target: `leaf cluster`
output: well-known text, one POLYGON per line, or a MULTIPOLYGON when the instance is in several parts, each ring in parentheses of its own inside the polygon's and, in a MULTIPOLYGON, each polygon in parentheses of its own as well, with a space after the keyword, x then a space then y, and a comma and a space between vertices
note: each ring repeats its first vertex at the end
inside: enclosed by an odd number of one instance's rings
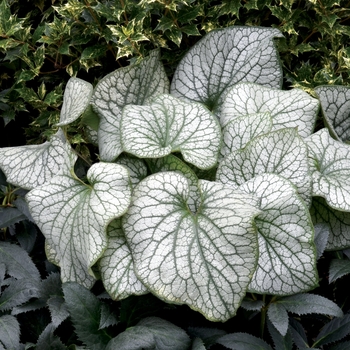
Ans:
MULTIPOLYGON (((1 65, 5 72, 0 81, 0 108, 7 128, 29 111, 32 115, 30 121, 26 116, 27 139, 49 138, 45 144, 3 149, 1 161, 10 185, 1 173, 1 197, 0 225, 2 229, 0 319, 4 330, 0 334, 0 348, 80 348, 161 349, 273 349, 313 348, 342 349, 348 346, 349 325, 347 296, 343 294, 349 272, 349 209, 347 180, 349 88, 327 84, 348 84, 347 5, 342 2, 313 2, 221 1, 140 1, 81 1, 55 2, 53 7, 40 0, 26 14, 24 6, 3 0, 0 4, 1 65), (205 33, 233 24, 263 25, 280 29, 286 37, 278 41, 282 66, 272 53, 268 61, 275 70, 254 76, 268 76, 272 81, 232 82, 224 86, 208 83, 208 94, 197 91, 197 75, 191 78, 187 57, 201 56, 205 37, 188 55, 184 52, 205 33), (214 288, 229 281, 222 290, 200 305, 202 295, 189 282, 195 275, 205 276, 204 270, 195 270, 203 261, 224 275, 221 280, 213 274, 214 288), (43 240, 32 221, 37 223, 46 236, 45 251, 50 261, 61 268, 62 288, 56 267, 46 260, 39 272, 28 255, 43 264, 43 240), (225 254, 241 258, 244 250, 244 268, 228 259, 232 272, 215 266, 225 254), (300 90, 281 91, 283 87, 301 87, 320 101, 327 131, 320 120, 313 135, 319 103, 300 90), (212 320, 225 320, 237 313, 219 329, 179 303, 186 303, 212 320), (240 244, 240 253, 228 251, 231 242, 223 243, 211 234, 219 229, 221 234, 240 244), (180 238, 167 255, 167 250, 174 242, 161 235, 173 226, 181 227, 176 233, 180 238), (215 296, 224 297, 226 292, 234 305, 224 314, 215 296), (238 241, 225 227, 231 225, 232 217, 240 217, 238 241), (159 250, 146 251, 156 241, 143 235, 145 226, 156 237, 159 250), (40 325, 30 337, 22 331, 31 322, 40 325), (187 281, 189 288, 175 288, 166 280, 173 275, 176 286, 187 281), (61 80, 78 74, 88 81, 72 78, 66 83, 61 80), (193 259, 184 254, 187 245, 192 247, 193 259), (187 241, 187 237, 203 240, 197 245, 187 241), (59 211, 66 221, 51 219, 59 211), (150 291, 170 304, 166 304, 146 293, 150 291), (251 331, 251 324, 259 324, 261 331, 251 331), (95 297, 105 288, 115 301, 105 294, 95 297), (283 273, 276 270, 284 264, 289 266, 283 273), (175 272, 171 271, 173 259, 179 267, 175 272), (165 274, 159 266, 169 261, 165 274), (223 211, 229 224, 222 225, 223 211), (89 291, 97 279, 102 279, 104 288, 99 282, 89 291), (182 323, 176 321, 175 314, 182 316, 182 323), (70 338, 62 335, 67 326, 70 338), (24 199, 28 189, 29 208, 24 199), (71 237, 83 237, 78 244, 71 237), (230 280, 237 273, 240 281, 230 280), (282 81, 281 66, 286 74, 282 81), (162 47, 160 64, 158 49, 162 47), (183 215, 179 221, 174 213, 183 215), (273 247, 270 251, 262 242, 273 247)), ((268 42, 265 53, 273 47, 268 42)))

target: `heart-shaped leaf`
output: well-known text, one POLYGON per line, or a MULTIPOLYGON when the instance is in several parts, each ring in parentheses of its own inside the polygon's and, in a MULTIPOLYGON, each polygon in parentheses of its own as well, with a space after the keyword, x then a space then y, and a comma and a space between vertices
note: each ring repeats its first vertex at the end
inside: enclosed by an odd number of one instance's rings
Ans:
POLYGON ((317 224, 323 223, 327 224, 329 228, 329 232, 328 241, 326 246, 326 250, 340 250, 345 249, 350 247, 350 213, 334 209, 329 206, 324 198, 320 197, 313 197, 312 201, 312 205, 310 209, 310 213, 312 216, 314 223, 317 224))
POLYGON ((71 77, 66 86, 63 99, 63 104, 61 109, 60 118, 60 122, 55 126, 64 126, 69 124, 75 121, 84 111, 87 107, 89 105, 93 89, 93 86, 89 83, 79 78, 71 77))
POLYGON ((27 189, 32 189, 49 181, 52 176, 56 175, 60 172, 69 172, 74 165, 77 158, 72 149, 65 139, 63 132, 59 130, 56 134, 52 136, 51 140, 39 145, 31 145, 15 147, 0 148, 0 165, 7 178, 8 182, 20 187, 27 189))
POLYGON ((221 145, 221 131, 220 126, 215 116, 201 104, 184 102, 170 95, 163 94, 156 97, 152 100, 150 105, 141 106, 129 105, 124 107, 120 126, 122 145, 124 151, 141 158, 158 158, 163 157, 173 152, 181 152, 184 159, 201 169, 207 169, 213 167, 217 162, 219 152, 221 145))
POLYGON ((309 136, 313 131, 319 108, 319 103, 317 99, 313 98, 301 89, 295 89, 284 91, 256 84, 246 83, 241 83, 230 88, 225 95, 220 114, 220 122, 223 127, 232 120, 244 115, 267 112, 271 114, 273 126, 271 130, 275 130, 287 127, 297 127, 299 134, 303 137, 309 136))
POLYGON ((258 234, 259 256, 258 265, 249 288, 252 291, 263 294, 289 295, 313 289, 318 285, 318 276, 316 266, 316 251, 314 243, 314 233, 311 218, 304 202, 298 195, 294 186, 287 180, 275 174, 263 174, 253 178, 240 186, 241 190, 254 195, 261 200, 259 207, 262 211, 255 219, 258 234))
POLYGON ((232 152, 245 147, 248 142, 254 138, 260 135, 270 132, 272 128, 272 122, 271 113, 261 113, 246 115, 236 118, 228 122, 222 131, 223 133, 223 145, 221 151, 221 155, 224 157, 232 152))
POLYGON ((237 187, 257 175, 265 173, 271 173, 278 174, 291 181, 297 187, 298 192, 306 202, 310 202, 311 182, 311 178, 309 173, 308 154, 306 145, 299 136, 296 129, 285 128, 257 137, 249 142, 245 148, 233 152, 225 158, 219 165, 216 176, 217 180, 222 183, 237 187))
POLYGON ((273 38, 283 37, 277 29, 257 27, 244 27, 236 26, 218 30, 213 30, 192 47, 179 64, 175 72, 171 85, 171 92, 174 96, 200 102, 208 106, 211 110, 215 110, 221 103, 220 99, 225 89, 240 82, 249 82, 266 85, 271 87, 280 88, 282 81, 282 70, 274 43, 273 38))
POLYGON ((87 174, 89 185, 72 176, 63 174, 52 178, 50 182, 29 192, 26 197, 32 216, 50 244, 57 256, 55 260, 60 264, 62 281, 75 281, 90 288, 94 282, 93 273, 91 269, 107 247, 107 226, 113 219, 123 215, 129 206, 131 194, 129 175, 127 169, 121 165, 103 162, 92 165, 87 174))
POLYGON ((149 97, 157 94, 169 92, 169 82, 163 67, 159 59, 159 51, 151 51, 150 56, 143 60, 138 64, 118 69, 101 79, 95 88, 92 98, 92 105, 94 109, 100 117, 100 121, 98 135, 100 158, 105 161, 113 161, 122 151, 119 128, 122 108, 128 104, 136 104, 140 105, 144 104, 149 97))
POLYGON ((312 195, 322 197, 326 200, 328 205, 334 209, 342 211, 350 211, 350 185, 348 180, 350 176, 350 146, 335 140, 330 137, 328 130, 324 128, 320 130, 306 139, 307 144, 310 152, 312 179, 312 195))
POLYGON ((160 298, 171 303, 186 304, 205 315, 209 320, 224 321, 233 316, 240 304, 256 267, 257 253, 257 238, 252 219, 260 212, 252 203, 256 202, 252 196, 218 183, 200 180, 198 184, 201 194, 201 203, 197 203, 198 212, 191 212, 187 204, 190 187, 186 177, 176 172, 162 172, 150 176, 140 182, 134 191, 132 204, 123 219, 123 228, 134 259, 135 271, 140 280, 155 294, 160 298))
POLYGON ((106 290, 113 299, 118 300, 124 299, 130 295, 139 295, 148 293, 147 289, 139 280, 134 273, 133 260, 123 232, 120 218, 112 221, 108 227, 108 247, 99 262, 101 277, 106 290))
POLYGON ((314 89, 319 98, 324 118, 331 133, 335 137, 340 141, 350 141, 350 87, 344 86, 319 86, 314 89))

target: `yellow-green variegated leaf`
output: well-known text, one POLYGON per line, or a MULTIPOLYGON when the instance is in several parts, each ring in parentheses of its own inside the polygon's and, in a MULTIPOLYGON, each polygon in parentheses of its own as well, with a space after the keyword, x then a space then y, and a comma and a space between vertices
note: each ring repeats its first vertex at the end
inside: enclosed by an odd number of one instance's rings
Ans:
POLYGON ((170 154, 172 152, 181 152, 183 159, 201 169, 208 169, 216 165, 221 145, 221 128, 216 118, 209 110, 199 103, 191 103, 180 100, 168 94, 162 94, 152 99, 150 105, 139 106, 131 105, 126 106, 123 110, 120 127, 122 146, 124 151, 141 158, 160 158, 170 154))
POLYGON ((229 89, 225 95, 222 107, 220 113, 220 124, 224 127, 232 120, 234 120, 241 116, 250 114, 267 112, 271 114, 273 124, 272 129, 273 130, 289 127, 297 127, 300 135, 304 137, 311 135, 315 124, 319 108, 319 103, 317 99, 313 98, 301 89, 295 89, 284 91, 256 84, 246 83, 242 83, 236 85, 229 89))
POLYGON ((329 206, 324 198, 320 197, 314 197, 312 201, 312 205, 310 209, 310 213, 313 219, 315 224, 323 223, 327 225, 329 232, 326 250, 341 250, 346 249, 350 247, 350 212, 337 210, 330 207, 329 206))
POLYGON ((92 106, 96 112, 100 117, 98 136, 99 150, 101 159, 105 161, 112 161, 118 157, 122 150, 119 127, 122 109, 125 105, 132 104, 143 105, 149 97, 162 93, 168 93, 169 89, 169 82, 163 67, 159 59, 159 51, 151 51, 150 56, 142 60, 139 64, 120 68, 101 79, 94 89, 92 100, 92 106))
POLYGON ((127 169, 121 165, 103 162, 92 165, 87 174, 88 184, 84 183, 72 175, 64 174, 53 177, 49 182, 30 191, 26 197, 29 207, 32 216, 47 240, 47 247, 52 247, 51 257, 61 266, 61 277, 63 282, 72 281, 77 282, 87 287, 91 287, 95 280, 94 275, 91 268, 102 255, 108 244, 106 229, 109 223, 115 218, 119 217, 125 213, 130 203, 131 195, 130 181, 127 169))
POLYGON ((331 133, 337 140, 345 142, 350 142, 350 87, 344 86, 319 86, 314 89, 319 98, 324 118, 331 133))
POLYGON ((314 242, 314 232, 310 214, 304 202, 297 193, 296 189, 291 182, 278 175, 272 174, 263 174, 255 177, 241 185, 240 189, 259 198, 259 207, 262 212, 255 219, 258 234, 259 252, 258 266, 248 289, 256 293, 278 295, 289 295, 307 291, 316 287, 318 283, 318 276, 316 266, 316 250, 314 242))
POLYGON ((66 86, 63 99, 63 104, 61 110, 60 117, 60 121, 56 126, 64 126, 69 124, 75 121, 85 110, 89 104, 92 95, 93 87, 90 83, 78 78, 73 77, 69 79, 69 80, 66 86))
POLYGON ((121 219, 119 218, 112 221, 108 227, 108 247, 103 254, 99 262, 99 265, 102 281, 109 295, 115 300, 120 300, 132 295, 140 295, 148 293, 147 289, 135 275, 132 256, 124 235, 121 224, 121 219))
POLYGON ((309 153, 312 176, 312 195, 325 198, 328 205, 334 209, 342 211, 350 211, 350 185, 349 181, 350 175, 350 145, 345 144, 330 137, 328 130, 325 128, 320 130, 306 139, 307 145, 309 149, 309 153))
POLYGON ((9 183, 29 190, 48 182, 51 178, 59 173, 69 173, 74 166, 77 157, 69 144, 60 129, 49 141, 39 145, 30 145, 14 147, 0 148, 0 167, 6 176, 9 183))
POLYGON ((310 203, 311 191, 311 177, 309 171, 308 154, 308 150, 306 145, 298 134, 297 129, 287 128, 275 131, 256 137, 247 144, 245 148, 235 151, 225 157, 219 165, 216 176, 217 181, 237 187, 256 176, 265 173, 279 174, 293 183, 304 200, 310 203))
POLYGON ((198 185, 201 192, 201 201, 197 206, 197 212, 192 212, 187 204, 190 188, 187 178, 176 172, 161 172, 152 175, 141 181, 134 191, 132 204, 123 219, 123 227, 134 261, 136 274, 151 292, 167 302, 179 304, 186 304, 212 321, 224 321, 234 316, 245 294, 255 269, 258 255, 256 231, 253 222, 254 218, 260 211, 254 206, 255 200, 253 196, 218 183, 199 180, 198 185))
POLYGON ((232 152, 245 147, 246 144, 254 138, 260 135, 270 132, 272 128, 272 119, 270 113, 265 112, 263 113, 259 113, 241 116, 232 120, 226 124, 222 131, 223 135, 223 145, 221 151, 221 156, 224 157, 232 152))
POLYGON ((251 82, 276 88, 280 88, 282 83, 282 71, 278 56, 273 39, 283 36, 277 29, 257 27, 244 27, 236 26, 218 30, 213 30, 192 47, 180 62, 175 72, 171 85, 171 92, 174 96, 203 103, 213 110, 220 108, 222 95, 225 89, 240 82, 251 82))

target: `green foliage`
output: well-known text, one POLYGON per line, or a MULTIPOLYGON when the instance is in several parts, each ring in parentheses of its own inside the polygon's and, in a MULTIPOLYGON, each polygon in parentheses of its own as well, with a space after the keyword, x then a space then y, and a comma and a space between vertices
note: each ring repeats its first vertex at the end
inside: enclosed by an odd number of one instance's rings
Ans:
MULTIPOLYGON (((36 145, 0 149, 0 163, 6 177, 0 172, 0 232, 0 349, 46 348, 205 349, 302 349, 306 348, 343 349, 349 345, 348 298, 341 293, 349 272, 349 214, 348 163, 347 88, 329 84, 349 84, 348 9, 344 2, 247 1, 79 1, 35 1, 35 8, 17 1, 0 0, 0 109, 6 130, 17 124, 25 128, 27 143, 36 145), (320 99, 324 121, 317 120, 319 102, 309 94, 320 99), (219 30, 233 24, 270 27, 235 27, 219 30), (227 321, 214 329, 211 321, 227 321)), ((14 146, 13 141, 5 139, 4 146, 14 146)))

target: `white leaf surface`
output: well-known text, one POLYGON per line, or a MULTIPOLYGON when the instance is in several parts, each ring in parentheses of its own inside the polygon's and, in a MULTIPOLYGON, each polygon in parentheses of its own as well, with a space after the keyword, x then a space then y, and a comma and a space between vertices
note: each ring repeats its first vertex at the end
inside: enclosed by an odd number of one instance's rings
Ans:
POLYGON ((132 256, 124 235, 121 224, 121 219, 117 219, 112 221, 108 227, 108 247, 103 254, 99 262, 102 281, 109 295, 115 300, 120 300, 132 295, 140 295, 148 293, 147 288, 139 281, 134 272, 132 256))
POLYGON ((75 121, 82 114, 89 104, 92 95, 93 87, 90 83, 78 78, 72 77, 67 83, 64 94, 63 99, 63 104, 61 109, 60 118, 60 122, 55 126, 64 126, 69 124, 75 121))
POLYGON ((201 169, 208 169, 216 165, 221 145, 221 131, 220 126, 215 116, 201 104, 195 103, 184 102, 170 95, 164 94, 153 98, 150 105, 142 106, 128 105, 123 110, 121 122, 120 126, 122 145, 124 151, 141 158, 159 158, 168 155, 172 152, 180 152, 186 161, 196 166, 201 169))
POLYGON ((315 88, 315 91, 318 96, 320 101, 323 114, 328 127, 334 137, 335 137, 340 141, 350 141, 350 88, 346 86, 319 86, 315 88))
POLYGON ((0 148, 0 167, 6 176, 9 183, 30 190, 47 182, 55 175, 61 172, 66 173, 72 169, 77 158, 71 147, 64 137, 63 133, 60 129, 56 134, 52 136, 51 140, 39 145, 31 145, 12 147, 0 148))
POLYGON ((287 180, 275 174, 264 174, 255 177, 240 186, 240 189, 260 199, 260 208, 262 212, 255 219, 258 234, 259 256, 258 265, 249 287, 251 291, 263 294, 282 295, 289 295, 310 290, 318 286, 318 276, 316 266, 316 249, 314 243, 314 232, 312 222, 307 207, 298 195, 294 186, 287 180))
POLYGON ((100 117, 100 121, 98 133, 99 150, 101 159, 105 161, 114 161, 122 151, 119 126, 120 122, 122 108, 126 105, 131 104, 143 105, 149 97, 157 94, 169 92, 169 82, 159 58, 159 51, 152 51, 149 56, 136 65, 132 65, 118 69, 101 79, 95 88, 92 98, 92 106, 96 112, 100 117))
POLYGON ((94 278, 91 268, 102 255, 108 244, 106 230, 109 223, 114 219, 124 214, 130 203, 131 192, 128 171, 122 165, 101 162, 92 165, 87 174, 89 185, 72 176, 63 174, 52 178, 50 182, 29 192, 26 197, 32 216, 47 239, 48 247, 52 247, 55 261, 59 262, 61 269, 61 277, 63 282, 72 281, 77 282, 87 287, 91 287, 94 282, 94 278))
POLYGON ((222 131, 223 135, 223 145, 221 151, 221 156, 224 157, 232 152, 245 147, 247 143, 257 136, 270 132, 272 128, 272 119, 270 113, 257 113, 255 114, 245 115, 234 119, 228 122, 222 131))
POLYGON ((309 149, 309 153, 312 176, 312 195, 322 197, 326 200, 328 205, 334 209, 342 211, 350 211, 350 185, 349 181, 350 173, 350 146, 335 140, 330 137, 328 130, 324 128, 320 130, 306 139, 307 145, 309 149))
POLYGON ((282 81, 282 70, 274 43, 273 38, 283 37, 280 31, 271 28, 235 26, 223 29, 213 30, 192 47, 180 62, 175 72, 171 85, 171 92, 174 96, 200 102, 215 110, 220 104, 221 96, 225 89, 240 82, 250 82, 280 88, 282 81))
POLYGON ((156 159, 152 159, 148 160, 148 165, 152 173, 162 172, 167 171, 175 171, 183 175, 187 178, 189 186, 189 196, 187 202, 188 207, 192 212, 196 212, 198 203, 200 203, 201 194, 198 185, 198 178, 192 169, 185 163, 175 156, 171 154, 165 157, 156 159))
POLYGON ((123 228, 134 259, 135 271, 140 280, 158 297, 170 303, 185 304, 200 312, 207 318, 214 321, 224 321, 234 315, 242 300, 256 266, 257 252, 257 238, 252 219, 260 212, 252 203, 256 202, 252 196, 218 183, 201 180, 198 183, 202 196, 196 213, 191 212, 187 205, 190 187, 186 177, 176 172, 162 172, 147 177, 134 189, 133 202, 123 220, 123 228))
POLYGON ((232 120, 234 120, 241 116, 258 113, 270 113, 272 120, 272 130, 276 130, 288 127, 297 127, 299 134, 303 137, 307 137, 312 133, 316 120, 319 108, 319 103, 317 99, 313 98, 301 89, 295 89, 284 91, 256 84, 246 83, 241 83, 230 88, 225 95, 220 115, 220 122, 223 127, 232 120))
POLYGON ((217 181, 237 187, 256 176, 260 174, 267 173, 278 174, 291 181, 297 187, 298 192, 306 202, 310 202, 311 186, 311 178, 309 173, 308 154, 306 145, 299 136, 296 129, 287 128, 279 130, 257 137, 249 142, 244 149, 235 151, 228 155, 219 165, 216 176, 217 181))

